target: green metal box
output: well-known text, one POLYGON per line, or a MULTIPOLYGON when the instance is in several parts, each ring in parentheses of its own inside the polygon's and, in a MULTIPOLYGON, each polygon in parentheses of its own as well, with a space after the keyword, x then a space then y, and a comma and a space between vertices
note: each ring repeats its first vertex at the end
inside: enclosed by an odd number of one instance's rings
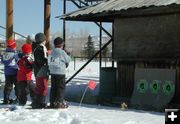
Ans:
POLYGON ((116 86, 115 87, 116 83, 116 73, 117 75, 116 71, 117 69, 113 67, 104 67, 106 68, 101 68, 100 71, 100 88, 99 90, 100 102, 104 102, 102 103, 107 102, 112 102, 112 97, 114 97, 115 96, 116 86))

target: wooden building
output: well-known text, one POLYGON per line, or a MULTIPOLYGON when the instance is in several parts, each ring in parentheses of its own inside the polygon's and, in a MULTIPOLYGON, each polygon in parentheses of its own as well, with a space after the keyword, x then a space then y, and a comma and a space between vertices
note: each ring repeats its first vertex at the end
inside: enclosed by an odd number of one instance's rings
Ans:
MULTIPOLYGON (((115 70, 114 76, 111 75, 112 81, 108 82, 109 89, 105 89, 108 91, 101 91, 111 94, 109 102, 114 103, 118 103, 125 102, 131 105, 150 106, 157 108, 164 108, 170 105, 180 105, 180 0, 107 0, 99 4, 84 8, 66 15, 61 16, 62 19, 74 21, 82 21, 105 22, 109 22, 113 23, 113 33, 112 40, 113 45, 112 49, 113 53, 113 58, 117 63, 117 67, 115 70)), ((103 86, 103 82, 101 82, 103 86)))

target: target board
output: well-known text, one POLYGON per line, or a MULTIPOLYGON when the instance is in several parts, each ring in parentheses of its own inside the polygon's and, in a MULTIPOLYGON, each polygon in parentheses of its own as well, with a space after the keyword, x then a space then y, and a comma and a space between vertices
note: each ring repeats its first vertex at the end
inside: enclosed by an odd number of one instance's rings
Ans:
POLYGON ((173 97, 175 92, 175 69, 145 69, 137 68, 136 70, 135 68, 135 73, 134 88, 131 100, 131 104, 134 105, 146 106, 150 106, 159 109, 164 108, 170 101, 173 97))

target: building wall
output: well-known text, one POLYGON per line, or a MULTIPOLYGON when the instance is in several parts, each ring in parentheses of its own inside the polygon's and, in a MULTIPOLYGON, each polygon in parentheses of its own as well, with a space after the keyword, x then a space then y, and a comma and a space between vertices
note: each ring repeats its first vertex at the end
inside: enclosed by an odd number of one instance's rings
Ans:
POLYGON ((113 58, 117 61, 118 77, 116 84, 116 96, 126 100, 131 98, 134 86, 134 72, 135 68, 159 68, 176 69, 176 84, 175 95, 172 102, 176 103, 180 103, 180 61, 179 63, 180 55, 180 48, 179 50, 180 44, 180 14, 170 14, 172 15, 167 15, 144 17, 131 18, 119 19, 115 19, 114 26, 114 33, 113 54, 113 58))
POLYGON ((180 44, 180 14, 173 14, 171 15, 154 16, 144 17, 131 18, 119 19, 115 19, 114 26, 114 53, 113 55, 115 59, 126 61, 124 60, 131 60, 135 61, 140 60, 154 60, 159 59, 157 60, 163 59, 180 58, 180 48, 179 50, 180 44))

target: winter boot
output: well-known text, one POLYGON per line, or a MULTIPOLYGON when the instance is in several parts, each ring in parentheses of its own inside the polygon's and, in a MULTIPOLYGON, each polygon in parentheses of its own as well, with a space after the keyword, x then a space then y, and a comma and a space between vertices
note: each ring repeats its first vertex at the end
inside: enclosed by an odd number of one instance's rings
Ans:
POLYGON ((7 100, 7 99, 2 101, 4 102, 1 104, 13 104, 13 99, 9 99, 7 100))
POLYGON ((32 103, 32 107, 33 109, 37 109, 46 108, 47 106, 45 102, 45 96, 43 96, 37 95, 33 101, 32 103))
POLYGON ((56 102, 58 103, 54 104, 54 108, 64 109, 69 107, 68 103, 64 100, 61 102, 56 102))

